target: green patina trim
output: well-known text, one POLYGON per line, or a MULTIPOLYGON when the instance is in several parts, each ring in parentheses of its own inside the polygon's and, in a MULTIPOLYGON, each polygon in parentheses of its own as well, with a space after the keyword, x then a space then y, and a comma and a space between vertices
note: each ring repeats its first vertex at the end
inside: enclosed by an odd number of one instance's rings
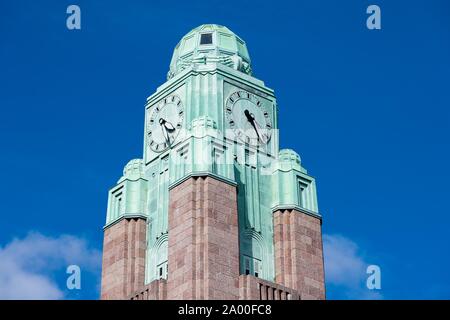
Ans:
POLYGON ((236 182, 216 174, 211 172, 197 172, 191 173, 179 179, 173 183, 169 185, 169 190, 173 189, 174 188, 182 183, 187 180, 194 177, 210 177, 226 183, 232 186, 237 186, 236 182))
POLYGON ((125 182, 135 182, 141 180, 148 182, 148 179, 147 179, 143 177, 138 178, 134 179, 127 178, 121 177, 118 181, 116 185, 112 187, 109 188, 109 192, 114 192, 120 189, 120 188, 124 188, 125 182))
POLYGON ((122 215, 118 218, 106 224, 103 228, 103 230, 105 230, 110 227, 116 224, 122 220, 128 218, 141 218, 145 220, 147 220, 147 216, 144 214, 126 214, 122 215))
POLYGON ((156 101, 182 86, 184 84, 185 80, 192 76, 205 75, 209 74, 212 75, 217 74, 228 77, 230 79, 253 88, 253 89, 261 91, 274 98, 274 90, 265 86, 264 82, 254 77, 243 74, 229 67, 218 64, 203 67, 203 70, 198 70, 198 68, 190 67, 186 69, 181 73, 176 75, 174 78, 157 88, 156 92, 147 98, 145 106, 147 109, 156 101))
POLYGON ((322 215, 320 214, 307 209, 294 204, 285 204, 281 205, 278 205, 272 208, 272 213, 279 210, 295 210, 300 212, 317 218, 321 220, 322 220, 322 215))

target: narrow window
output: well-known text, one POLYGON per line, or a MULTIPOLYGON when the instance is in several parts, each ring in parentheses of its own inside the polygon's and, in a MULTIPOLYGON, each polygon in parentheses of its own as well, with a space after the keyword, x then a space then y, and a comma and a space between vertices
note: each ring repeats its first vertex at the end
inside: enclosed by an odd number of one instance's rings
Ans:
POLYGON ((167 261, 165 261, 157 266, 157 278, 162 279, 167 279, 168 269, 168 265, 167 261))
POLYGON ((118 217, 120 215, 122 208, 121 209, 122 205, 122 198, 119 196, 122 194, 118 194, 120 195, 116 196, 115 206, 114 211, 115 211, 114 213, 115 217, 118 217))
POLYGON ((245 258, 245 274, 248 275, 250 274, 250 262, 249 258, 245 257, 244 260, 245 258))
POLYGON ((299 193, 298 197, 299 199, 299 203, 300 207, 303 207, 304 203, 303 205, 303 202, 304 189, 301 183, 300 184, 299 189, 299 193))
POLYGON ((259 265, 258 261, 255 260, 254 263, 254 267, 255 271, 254 273, 255 277, 258 277, 259 275, 258 270, 259 272, 259 265))
POLYGON ((306 208, 307 206, 307 204, 305 200, 306 198, 306 194, 308 185, 302 182, 299 182, 298 193, 298 199, 300 207, 306 208))
POLYGON ((212 44, 212 33, 203 33, 205 34, 201 34, 200 43, 200 45, 203 45, 212 44))

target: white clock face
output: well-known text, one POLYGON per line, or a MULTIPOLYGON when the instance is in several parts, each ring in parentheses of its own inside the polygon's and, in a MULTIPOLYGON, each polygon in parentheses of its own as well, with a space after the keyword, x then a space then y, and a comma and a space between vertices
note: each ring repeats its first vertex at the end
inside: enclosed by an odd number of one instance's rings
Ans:
POLYGON ((234 132, 237 138, 243 142, 254 146, 267 144, 271 136, 272 125, 269 110, 264 105, 262 101, 254 94, 241 90, 239 90, 231 94, 228 98, 225 105, 225 113, 229 126, 234 132))
POLYGON ((161 152, 173 145, 182 126, 184 111, 181 99, 176 95, 170 95, 154 106, 148 118, 146 126, 147 130, 147 137, 148 144, 153 151, 157 152, 161 152))

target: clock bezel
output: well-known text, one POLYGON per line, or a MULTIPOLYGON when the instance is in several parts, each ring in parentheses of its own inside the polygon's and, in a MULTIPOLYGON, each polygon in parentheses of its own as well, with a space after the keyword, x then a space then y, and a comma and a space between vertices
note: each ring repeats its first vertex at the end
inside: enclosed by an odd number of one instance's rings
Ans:
POLYGON ((273 126, 271 118, 271 114, 268 109, 263 102, 261 98, 257 95, 244 89, 239 89, 230 93, 225 101, 224 109, 228 127, 232 129, 235 137, 239 139, 241 143, 247 144, 251 146, 264 146, 269 144, 272 137, 272 132, 273 126), (260 141, 256 136, 256 138, 252 138, 248 136, 243 128, 237 128, 230 122, 235 122, 233 115, 233 109, 237 102, 243 99, 245 99, 249 101, 257 107, 257 110, 262 110, 264 118, 264 128, 268 134, 267 141, 265 142, 260 141), (238 98, 234 100, 233 99, 237 94, 238 98), (267 127, 268 124, 271 127, 267 127), (252 102, 252 98, 254 99, 252 102))
POLYGON ((175 94, 170 94, 156 103, 150 109, 148 118, 146 122, 146 129, 147 145, 153 152, 157 153, 161 153, 171 148, 175 144, 181 130, 183 126, 184 116, 184 107, 183 102, 179 95, 175 94), (154 126, 155 119, 151 122, 152 118, 155 118, 155 112, 158 113, 169 104, 175 104, 177 112, 178 120, 175 126, 175 133, 173 136, 172 142, 169 145, 167 142, 155 143, 151 143, 155 141, 151 138, 152 132, 152 126, 154 126), (158 146, 162 145, 166 147, 160 149, 158 146), (152 146, 156 145, 158 147, 156 149, 152 146))

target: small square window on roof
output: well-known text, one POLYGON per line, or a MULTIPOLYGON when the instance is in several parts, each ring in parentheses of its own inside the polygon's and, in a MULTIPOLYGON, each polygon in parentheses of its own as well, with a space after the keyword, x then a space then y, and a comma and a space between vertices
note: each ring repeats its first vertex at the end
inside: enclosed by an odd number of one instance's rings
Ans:
POLYGON ((203 33, 205 34, 201 34, 200 43, 200 45, 203 45, 212 44, 212 33, 203 33))

